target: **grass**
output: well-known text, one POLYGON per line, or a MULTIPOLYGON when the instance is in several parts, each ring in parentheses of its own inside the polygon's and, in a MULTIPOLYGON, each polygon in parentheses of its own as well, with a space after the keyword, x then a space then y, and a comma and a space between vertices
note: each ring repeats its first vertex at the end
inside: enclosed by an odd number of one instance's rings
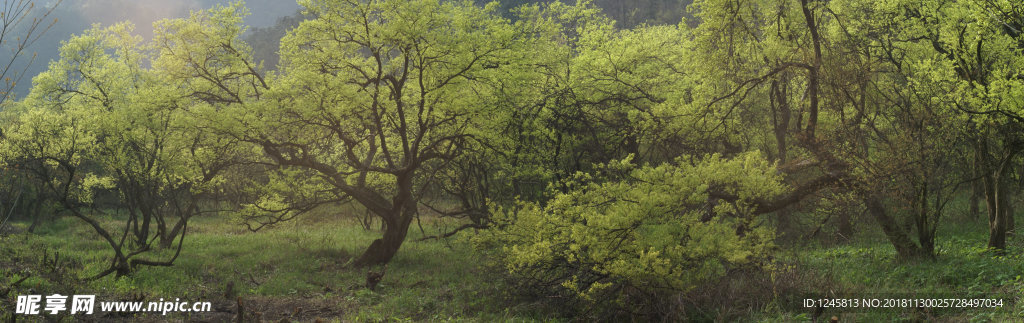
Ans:
MULTIPOLYGON (((414 225, 406 243, 387 268, 385 278, 375 290, 365 288, 366 268, 353 268, 349 263, 381 233, 365 229, 353 218, 321 213, 253 233, 223 217, 205 217, 192 220, 182 253, 172 267, 144 267, 129 277, 118 279, 111 276, 95 281, 79 280, 105 270, 110 252, 89 228, 73 218, 59 218, 41 227, 35 234, 17 233, 0 237, 0 290, 25 276, 30 276, 0 302, 0 313, 11 312, 15 294, 96 294, 99 301, 174 299, 214 302, 215 313, 193 316, 175 315, 77 317, 76 320, 170 321, 182 320, 229 321, 233 316, 236 297, 241 297, 248 312, 257 313, 266 321, 290 320, 306 322, 321 318, 330 321, 564 321, 573 319, 545 302, 516 296, 499 272, 486 265, 487 260, 460 239, 415 241, 455 225, 436 219, 424 219, 425 234, 414 225)), ((949 220, 939 230, 936 259, 897 263, 894 249, 870 222, 864 222, 854 240, 840 244, 805 241, 787 248, 777 256, 779 267, 769 271, 776 291, 760 293, 768 301, 736 304, 769 304, 747 309, 704 309, 698 320, 716 320, 717 313, 740 313, 743 321, 806 322, 813 315, 799 304, 803 298, 830 292, 852 297, 999 297, 1004 299, 1004 309, 950 310, 933 309, 825 310, 825 317, 836 315, 843 321, 877 322, 954 321, 987 322, 1024 321, 1024 241, 1018 237, 1010 239, 1010 250, 1002 256, 985 249, 988 228, 984 222, 949 220)), ((174 250, 162 250, 144 255, 154 260, 171 256, 174 250)), ((736 277, 732 285, 746 286, 758 278, 736 277)), ((104 219, 105 225, 113 227, 116 219, 104 219)), ((51 317, 60 322, 70 318, 51 317)))
MULTIPOLYGON (((415 225, 400 252, 388 265, 384 280, 373 290, 365 288, 366 270, 348 265, 380 233, 364 230, 354 219, 326 216, 313 216, 253 233, 224 218, 210 217, 193 219, 181 254, 172 267, 145 267, 128 277, 116 279, 112 275, 92 282, 80 281, 74 277, 90 277, 108 266, 109 250, 89 229, 72 218, 61 218, 43 227, 35 234, 15 234, 1 238, 0 271, 6 279, 0 281, 0 286, 6 286, 30 270, 34 275, 11 294, 97 294, 97 300, 157 300, 161 298, 214 302, 214 309, 224 309, 224 315, 198 318, 216 320, 230 319, 235 297, 240 297, 265 320, 291 319, 309 321, 319 318, 341 321, 422 321, 445 320, 478 321, 533 321, 550 320, 551 316, 527 304, 511 306, 509 300, 514 296, 505 289, 501 276, 484 265, 485 261, 465 243, 457 241, 419 240, 423 235, 415 225), (57 251, 65 266, 61 267, 62 275, 41 274, 43 250, 51 255, 57 251)), ((152 260, 173 256, 173 250, 160 250, 143 256, 152 260)), ((443 229, 443 221, 427 221, 426 234, 443 229)), ((0 303, 0 312, 11 311, 13 296, 0 303)), ((169 315, 167 319, 188 318, 169 315)))
POLYGON ((1024 322, 1024 283, 1021 276, 1024 272, 1024 241, 1018 238, 1008 240, 1008 252, 1001 256, 986 248, 988 223, 953 220, 940 227, 936 248, 936 259, 897 262, 895 250, 883 236, 875 231, 864 232, 851 242, 839 245, 811 245, 788 252, 784 261, 804 267, 800 270, 807 276, 817 276, 806 280, 825 282, 811 287, 808 294, 790 296, 788 309, 762 315, 764 321, 802 321, 808 319, 810 310, 799 308, 800 298, 834 293, 840 297, 873 298, 883 297, 888 298, 997 298, 1005 301, 1000 309, 918 309, 910 308, 842 310, 826 310, 825 317, 836 315, 843 321, 890 322, 944 321, 965 322, 1024 322))

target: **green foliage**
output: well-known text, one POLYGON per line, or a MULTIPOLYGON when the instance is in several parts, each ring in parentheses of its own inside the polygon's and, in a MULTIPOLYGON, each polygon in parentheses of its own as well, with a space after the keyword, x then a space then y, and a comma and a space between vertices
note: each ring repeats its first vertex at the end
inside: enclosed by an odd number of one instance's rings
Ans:
MULTIPOLYGON (((132 25, 123 23, 106 28, 97 27, 67 41, 61 48, 61 60, 51 63, 49 70, 35 77, 32 93, 8 114, 7 136, 0 146, 0 155, 4 164, 30 175, 47 197, 90 226, 114 251, 112 270, 120 276, 134 270, 138 264, 169 265, 177 257, 176 253, 160 261, 129 258, 150 250, 157 240, 162 247, 170 247, 176 240, 181 245, 189 218, 201 212, 201 203, 211 200, 219 185, 225 181, 224 170, 239 162, 238 147, 231 138, 215 137, 201 131, 192 110, 195 103, 182 90, 193 82, 169 68, 173 63, 184 64, 165 52, 154 60, 154 49, 132 34, 132 25), (105 212, 125 214, 124 224, 108 227, 96 220, 105 212)), ((184 30, 199 28, 200 22, 194 18, 191 23, 181 20, 164 23, 179 28, 174 37, 210 40, 209 34, 189 34, 184 30)), ((213 10, 223 20, 240 22, 233 8, 213 10)), ((158 41, 170 47, 170 41, 165 30, 158 34, 158 41)), ((240 29, 222 29, 221 37, 231 37, 240 29)), ((180 49, 198 55, 202 46, 180 49)))
POLYGON ((730 269, 760 265, 774 250, 772 229, 751 212, 750 203, 755 200, 772 198, 787 191, 770 164, 759 153, 747 153, 728 159, 713 155, 692 164, 681 159, 677 164, 633 167, 628 159, 602 166, 597 174, 578 174, 568 184, 569 192, 555 194, 546 204, 524 203, 514 208, 498 208, 496 226, 473 238, 480 247, 497 249, 496 256, 510 272, 534 287, 551 288, 589 301, 604 302, 610 299, 626 301, 630 293, 660 293, 670 291, 685 291, 723 275, 730 269), (712 195, 720 193, 736 195, 739 199, 731 203, 716 203, 712 195))
MULTIPOLYGON (((43 211, 55 205, 89 225, 40 228, 48 245, 54 232, 93 234, 90 247, 111 246, 114 264, 98 252, 82 252, 83 272, 127 274, 139 263, 169 267, 181 250, 202 253, 185 260, 186 273, 163 267, 127 280, 101 280, 98 286, 124 292, 143 284, 159 293, 184 290, 159 275, 240 282, 213 272, 229 268, 205 263, 228 257, 254 272, 247 293, 264 296, 315 293, 336 278, 318 274, 308 281, 299 274, 354 265, 438 266, 437 247, 406 246, 416 254, 396 257, 415 222, 430 212, 464 219, 455 228, 481 230, 469 238, 527 290, 603 310, 610 303, 644 318, 677 319, 666 312, 690 305, 690 294, 747 281, 771 286, 755 304, 784 309, 774 288, 796 268, 778 260, 777 236, 814 237, 834 217, 843 217, 842 235, 853 234, 855 209, 877 221, 876 231, 855 224, 873 243, 815 250, 794 258, 846 287, 894 289, 899 284, 931 289, 949 286, 969 294, 1010 284, 1019 254, 989 254, 1007 245, 1024 144, 1023 7, 1014 1, 704 0, 693 3, 694 20, 677 24, 681 11, 665 12, 688 1, 614 1, 508 1, 477 5, 468 0, 302 0, 304 18, 279 42, 280 64, 261 66, 268 45, 243 42, 245 7, 237 3, 158 23, 151 43, 133 35, 130 23, 93 29, 64 43, 59 60, 35 78, 33 92, 21 101, 3 103, 0 159, 8 185, 31 185, 30 195, 50 199, 43 211), (950 202, 971 184, 987 200, 989 244, 983 248, 972 239, 945 241, 938 233, 949 220, 950 202), (309 232, 282 233, 283 222, 354 201, 369 219, 380 219, 382 233, 321 226, 309 232), (197 249, 181 243, 191 216, 225 207, 250 229, 272 232, 240 237, 201 234, 197 249), (273 245, 278 240, 307 241, 311 234, 352 239, 313 249, 273 245), (280 276, 272 262, 297 269, 280 276), (134 257, 143 253, 169 261, 159 262, 134 257), (349 245, 369 244, 359 257, 349 245), (865 258, 869 268, 858 268, 851 258, 865 258), (874 244, 884 238, 894 250, 874 244)), ((465 314, 433 299, 451 297, 460 286, 455 277, 431 286, 430 296, 362 290, 343 294, 359 321, 444 319, 465 314)), ((467 308, 487 307, 470 294, 459 296, 467 308)), ((61 284, 42 279, 30 282, 51 288, 61 284)), ((712 310, 690 318, 712 319, 712 310)))
MULTIPOLYGON (((265 181, 250 187, 258 194, 241 213, 243 220, 257 228, 287 220, 322 205, 351 199, 366 207, 369 212, 387 224, 383 239, 370 247, 358 264, 385 264, 399 248, 424 196, 445 197, 425 190, 450 173, 453 164, 467 152, 480 147, 474 136, 484 132, 490 121, 487 116, 500 113, 498 105, 492 105, 492 94, 503 86, 505 77, 522 66, 523 52, 533 39, 493 13, 493 7, 479 8, 465 2, 445 2, 434 0, 406 0, 402 1, 302 1, 312 19, 304 21, 281 41, 281 75, 253 82, 247 76, 257 75, 245 56, 210 72, 187 65, 211 90, 199 89, 198 93, 228 93, 214 97, 232 104, 214 104, 218 109, 209 111, 207 124, 216 131, 240 139, 259 154, 260 162, 273 168, 264 173, 265 181), (233 82, 249 82, 250 87, 232 87, 233 82)), ((198 47, 216 48, 217 44, 198 47)))
MULTIPOLYGON (((616 21, 616 27, 623 29, 634 28, 644 24, 651 25, 678 25, 682 19, 689 19, 693 18, 688 8, 693 0, 634 0, 628 1, 606 0, 593 0, 594 5, 599 8, 607 15, 616 21)), ((476 4, 482 6, 491 2, 496 2, 500 4, 501 12, 514 19, 514 10, 524 5, 552 3, 560 1, 548 0, 503 0, 499 1, 487 0, 474 0, 476 4)), ((585 1, 561 1, 567 3, 580 3, 585 1)))

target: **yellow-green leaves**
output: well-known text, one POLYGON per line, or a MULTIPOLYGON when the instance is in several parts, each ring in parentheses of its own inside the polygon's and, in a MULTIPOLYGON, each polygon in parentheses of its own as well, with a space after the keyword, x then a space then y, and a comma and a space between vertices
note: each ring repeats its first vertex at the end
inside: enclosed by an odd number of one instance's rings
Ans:
MULTIPOLYGON (((5 117, 5 140, 0 143, 0 153, 4 162, 32 176, 43 196, 89 224, 114 250, 114 260, 110 270, 121 276, 130 272, 129 259, 151 249, 158 237, 161 246, 170 246, 184 236, 184 226, 190 217, 200 212, 200 202, 212 199, 217 187, 224 183, 223 173, 239 161, 238 150, 243 148, 233 138, 208 132, 199 116, 210 103, 203 101, 215 97, 238 97, 240 93, 252 93, 254 89, 240 86, 235 78, 254 78, 255 72, 238 62, 236 49, 245 49, 244 45, 232 46, 230 40, 240 32, 239 5, 193 15, 190 20, 165 21, 157 33, 155 42, 145 43, 133 33, 130 23, 121 23, 105 28, 97 26, 62 43, 60 60, 51 63, 48 70, 36 77, 30 95, 5 117), (108 209, 125 215, 122 233, 109 232, 92 218, 108 209), (210 73, 199 75, 191 73, 190 67, 210 73), (96 208, 97 196, 104 196, 103 205, 96 208)), ((165 263, 150 261, 146 263, 169 265, 173 259, 165 263)))
POLYGON ((654 292, 661 290, 685 290, 724 273, 725 269, 748 264, 768 255, 773 248, 773 234, 749 208, 750 203, 774 198, 787 191, 773 165, 757 153, 747 153, 728 159, 716 155, 708 156, 693 164, 685 162, 632 168, 628 162, 599 167, 604 170, 593 176, 578 176, 567 192, 557 194, 544 205, 525 203, 514 209, 497 209, 497 225, 474 239, 483 245, 504 245, 498 257, 513 274, 531 280, 554 282, 585 299, 590 299, 609 286, 631 286, 654 292), (726 194, 735 198, 722 199, 726 194))

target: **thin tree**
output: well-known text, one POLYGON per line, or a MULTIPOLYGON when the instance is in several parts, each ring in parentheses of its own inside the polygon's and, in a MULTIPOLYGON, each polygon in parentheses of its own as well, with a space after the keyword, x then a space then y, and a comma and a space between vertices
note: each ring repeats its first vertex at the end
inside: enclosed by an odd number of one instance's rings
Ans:
POLYGON ((47 19, 63 0, 58 0, 54 5, 48 8, 36 9, 35 1, 21 0, 6 0, 0 10, 0 50, 11 54, 7 57, 0 60, 0 79, 4 80, 0 88, 0 106, 12 96, 13 89, 24 77, 26 72, 37 56, 33 52, 26 63, 18 58, 28 55, 30 47, 47 31, 58 21, 55 17, 52 21, 47 19))

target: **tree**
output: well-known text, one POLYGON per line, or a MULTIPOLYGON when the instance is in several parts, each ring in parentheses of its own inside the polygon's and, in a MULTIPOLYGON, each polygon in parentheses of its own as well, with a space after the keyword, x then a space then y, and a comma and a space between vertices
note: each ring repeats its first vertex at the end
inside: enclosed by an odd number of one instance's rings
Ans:
POLYGON ((842 65, 828 61, 829 48, 823 31, 830 26, 830 16, 823 14, 822 3, 803 1, 741 1, 694 1, 693 7, 701 23, 689 32, 692 36, 689 55, 684 69, 690 84, 686 91, 675 94, 677 128, 682 137, 708 139, 698 141, 704 150, 737 152, 759 149, 778 164, 778 169, 786 175, 786 180, 793 188, 792 192, 773 201, 764 201, 759 210, 773 213, 782 236, 796 236, 791 210, 804 199, 822 190, 836 188, 850 176, 850 164, 840 156, 841 148, 860 143, 850 142, 849 130, 858 129, 862 118, 848 118, 855 107, 839 100, 828 101, 825 94, 843 94, 839 90, 856 72, 857 65, 842 65), (839 71, 834 79, 822 70, 839 71))
MULTIPOLYGON (((1020 51, 1024 46, 1021 40, 1024 23, 1024 5, 1010 1, 987 1, 978 5, 970 5, 951 2, 941 2, 937 17, 932 18, 943 23, 935 29, 928 32, 929 39, 938 53, 942 54, 958 77, 954 89, 959 96, 956 105, 961 113, 974 119, 979 135, 975 145, 986 203, 990 230, 988 247, 999 250, 1006 249, 1006 233, 1013 229, 1014 217, 1010 201, 1013 195, 1009 182, 1011 176, 1010 165, 1015 163, 1024 145, 1019 139, 1024 129, 1024 111, 1020 110, 1021 89, 1024 84, 1020 72, 1022 57, 1020 51), (977 35, 973 41, 965 39, 968 32, 977 35)), ((924 20, 928 19, 926 11, 920 10, 924 20)))
POLYGON ((0 106, 10 98, 15 87, 25 75, 25 72, 35 59, 34 53, 27 61, 19 61, 20 57, 26 55, 28 50, 57 20, 47 23, 47 18, 63 0, 59 0, 50 7, 37 9, 34 1, 22 0, 5 1, 0 11, 0 51, 9 51, 10 55, 6 58, 0 61, 0 80, 3 80, 3 87, 0 87, 0 106), (42 10, 38 14, 35 10, 42 10), (17 70, 19 65, 22 70, 17 70))
POLYGON ((385 223, 383 237, 374 241, 354 263, 361 266, 387 263, 399 249, 424 195, 423 188, 434 180, 433 173, 445 170, 472 138, 476 123, 485 122, 489 112, 486 98, 502 72, 518 68, 515 48, 526 46, 526 39, 506 20, 495 15, 492 7, 480 8, 464 2, 441 2, 433 0, 375 1, 327 0, 301 2, 315 19, 304 21, 282 41, 282 75, 268 83, 270 88, 251 101, 225 97, 225 101, 244 103, 222 106, 221 114, 234 116, 232 121, 211 123, 217 130, 259 147, 273 171, 261 200, 251 203, 242 216, 257 227, 294 216, 322 204, 353 199, 385 223))
POLYGON ((903 33, 917 31, 893 18, 899 10, 857 1, 827 3, 806 1, 753 1, 747 2, 697 1, 702 24, 694 29, 697 63, 689 69, 704 76, 694 85, 694 105, 704 123, 720 124, 730 135, 721 140, 741 151, 757 147, 771 154, 794 187, 793 194, 763 205, 763 210, 775 212, 781 232, 792 232, 789 208, 810 194, 827 189, 838 193, 851 192, 857 194, 902 258, 932 256, 935 229, 945 206, 960 182, 937 169, 955 169, 963 154, 952 148, 962 140, 959 120, 952 111, 952 101, 929 80, 928 67, 945 69, 945 65, 927 65, 931 49, 903 33), (887 207, 900 200, 914 207, 904 209, 887 207), (720 117, 746 113, 734 123, 720 117))
POLYGON ((695 153, 689 140, 680 137, 669 120, 677 117, 675 108, 681 88, 689 88, 691 84, 683 71, 687 48, 686 33, 673 25, 638 28, 634 30, 615 30, 613 21, 604 16, 592 1, 581 1, 572 6, 559 3, 521 8, 518 21, 537 30, 545 30, 543 50, 532 50, 532 79, 538 81, 521 85, 527 87, 538 84, 538 89, 502 98, 501 102, 513 102, 502 119, 507 126, 501 132, 508 145, 499 150, 515 152, 512 164, 526 172, 530 170, 545 169, 547 174, 531 176, 530 180, 541 182, 541 189, 549 183, 555 184, 579 171, 589 171, 591 165, 625 158, 631 154, 637 163, 670 161, 681 153, 695 153))
MULTIPOLYGON (((7 104, 14 96, 14 91, 26 74, 36 57, 34 53, 29 58, 25 58, 30 47, 37 41, 56 23, 56 19, 47 23, 47 18, 62 1, 57 1, 49 8, 36 8, 35 1, 17 0, 15 1, 5 1, 0 10, 0 52, 10 53, 4 59, 0 59, 0 78, 3 82, 0 86, 0 110, 7 109, 7 104)), ((41 217, 39 210, 43 208, 41 204, 43 199, 38 192, 33 190, 25 185, 26 178, 15 172, 5 172, 4 176, 7 181, 0 190, 8 198, 4 199, 10 202, 10 208, 0 226, 3 227, 19 205, 27 213, 32 213, 33 223, 29 228, 30 232, 34 230, 41 217)), ((5 134, 0 128, 0 141, 5 134)))
POLYGON ((1019 104, 1022 83, 1019 71, 1021 66, 1021 29, 1024 24, 1024 7, 1014 1, 987 1, 976 3, 964 3, 953 1, 937 1, 927 2, 897 1, 885 7, 896 20, 905 22, 899 29, 904 33, 903 38, 921 41, 933 57, 926 57, 923 61, 932 61, 937 70, 922 79, 949 96, 935 96, 949 101, 956 114, 953 120, 970 120, 960 128, 973 142, 974 168, 984 194, 990 229, 988 244, 990 248, 1001 250, 1006 248, 1006 234, 1013 227, 1013 214, 1010 199, 1014 194, 1010 180, 1014 166, 1019 163, 1019 155, 1022 148, 1020 137, 1024 119, 1019 104))
POLYGON ((118 277, 129 274, 140 266, 171 266, 180 253, 191 217, 203 212, 202 202, 210 200, 224 170, 238 162, 234 141, 212 138, 197 130, 190 110, 192 102, 180 93, 181 85, 171 75, 145 68, 148 53, 139 37, 131 35, 132 25, 119 24, 106 29, 93 29, 68 41, 61 49, 61 60, 51 64, 50 69, 36 77, 32 92, 19 106, 2 149, 3 162, 9 167, 22 170, 34 176, 49 196, 55 199, 63 211, 85 222, 110 246, 114 254, 110 267, 95 276, 99 278, 115 272, 118 277), (174 254, 166 259, 156 260, 139 257, 155 247, 176 247, 174 254), (111 228, 103 218, 123 219, 124 223, 111 228), (96 199, 101 196, 117 201, 111 205, 101 205, 96 199))
POLYGON ((488 223, 486 203, 510 205, 516 200, 542 202, 549 197, 543 188, 553 185, 567 191, 564 181, 580 171, 589 172, 594 165, 630 157, 638 164, 671 161, 683 151, 694 154, 689 145, 702 140, 680 137, 669 121, 675 117, 676 91, 690 85, 682 70, 686 48, 686 32, 674 26, 658 26, 616 31, 613 21, 604 16, 592 1, 580 1, 573 5, 556 2, 545 5, 529 5, 517 9, 514 18, 521 29, 538 36, 533 46, 521 49, 525 69, 506 74, 492 93, 488 104, 495 106, 487 122, 479 125, 487 130, 475 133, 472 143, 463 147, 462 156, 454 161, 455 171, 443 173, 445 177, 437 187, 464 203, 463 209, 471 210, 473 224, 461 228, 482 227, 488 223))
POLYGON ((867 213, 874 218, 895 248, 900 259, 934 256, 935 234, 946 207, 962 183, 962 174, 956 170, 967 164, 966 154, 961 148, 966 141, 966 119, 959 117, 941 78, 949 74, 948 64, 934 62, 931 45, 919 42, 912 22, 899 18, 899 7, 878 6, 858 1, 836 2, 824 8, 829 19, 822 22, 826 32, 821 35, 834 44, 827 48, 824 64, 829 72, 823 75, 824 99, 840 112, 839 118, 847 125, 860 125, 839 127, 836 137, 830 138, 833 155, 851 165, 849 180, 845 188, 857 193, 865 205, 867 213))

